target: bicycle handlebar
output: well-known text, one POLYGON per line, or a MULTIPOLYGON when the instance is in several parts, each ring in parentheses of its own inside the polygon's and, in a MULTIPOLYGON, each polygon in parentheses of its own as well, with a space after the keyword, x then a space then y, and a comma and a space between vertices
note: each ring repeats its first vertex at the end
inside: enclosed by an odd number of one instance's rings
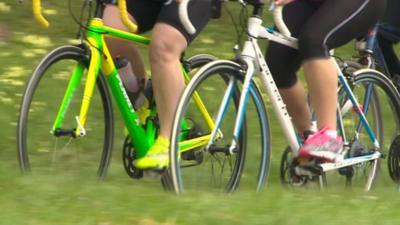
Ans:
MULTIPOLYGON (((277 6, 276 7, 274 3, 271 3, 271 8, 273 12, 273 18, 275 23, 281 34, 287 37, 291 37, 291 33, 284 22, 283 18, 282 9, 283 11, 283 6, 277 6)), ((192 24, 188 16, 188 12, 187 8, 189 0, 182 0, 179 7, 179 17, 184 27, 188 32, 189 34, 193 34, 197 31, 196 30, 192 24)))
POLYGON ((283 19, 283 13, 282 15, 283 7, 284 6, 276 6, 272 3, 271 7, 273 11, 273 19, 280 33, 287 37, 291 37, 291 33, 285 23, 283 19))
POLYGON ((195 34, 196 30, 192 23, 191 22, 188 15, 188 4, 190 0, 181 0, 181 2, 179 4, 179 10, 178 8, 179 13, 179 17, 184 27, 190 35, 191 34, 195 34))
POLYGON ((120 15, 121 19, 125 26, 127 26, 130 31, 134 33, 136 33, 138 29, 137 25, 135 24, 129 19, 126 4, 126 0, 118 0, 118 7, 120 11, 120 15))
MULTIPOLYGON (((118 5, 122 22, 126 25, 131 32, 135 33, 137 30, 137 25, 135 24, 129 19, 126 6, 126 0, 118 0, 118 5)), ((48 28, 50 24, 49 23, 43 15, 42 11, 41 0, 32 0, 32 8, 35 20, 44 28, 48 28)))
POLYGON ((42 13, 41 0, 32 0, 32 8, 35 20, 39 23, 42 27, 47 28, 49 27, 49 23, 45 18, 42 13))
MULTIPOLYGON (((179 17, 183 25, 189 34, 195 34, 196 30, 193 25, 190 21, 187 8, 190 0, 181 0, 179 7, 179 17)), ((273 17, 276 25, 281 33, 289 38, 292 35, 283 20, 282 12, 283 6, 276 6, 272 5, 273 9, 273 17)), ((131 32, 136 33, 137 29, 137 25, 135 24, 129 19, 126 6, 126 0, 118 0, 118 7, 120 11, 121 20, 128 28, 131 32)), ((41 0, 32 0, 33 13, 36 21, 44 28, 49 28, 49 23, 43 15, 42 13, 41 0)))

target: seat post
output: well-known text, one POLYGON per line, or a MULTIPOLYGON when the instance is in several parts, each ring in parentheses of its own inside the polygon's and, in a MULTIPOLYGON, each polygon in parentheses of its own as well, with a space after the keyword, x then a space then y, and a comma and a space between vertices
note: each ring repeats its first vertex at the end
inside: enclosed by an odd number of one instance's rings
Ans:
POLYGON ((106 1, 104 0, 96 0, 95 16, 97 18, 101 18, 102 20, 103 16, 104 10, 105 9, 106 1))
POLYGON ((252 16, 255 17, 261 18, 262 16, 264 4, 263 0, 256 0, 250 3, 252 4, 254 8, 253 7, 253 12, 252 16))

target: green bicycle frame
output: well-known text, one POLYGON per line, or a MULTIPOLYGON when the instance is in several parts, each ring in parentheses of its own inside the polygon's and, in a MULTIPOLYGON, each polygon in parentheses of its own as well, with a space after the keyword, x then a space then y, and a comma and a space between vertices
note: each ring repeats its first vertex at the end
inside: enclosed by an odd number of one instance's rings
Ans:
MULTIPOLYGON (((77 122, 77 127, 75 133, 75 137, 80 137, 85 135, 85 125, 92 95, 95 87, 98 74, 101 70, 107 82, 124 121, 125 125, 132 140, 138 158, 144 157, 154 141, 157 131, 154 124, 147 124, 144 130, 135 111, 129 99, 109 51, 104 39, 104 35, 119 38, 148 46, 151 41, 147 38, 142 36, 112 28, 104 25, 101 19, 92 19, 88 28, 86 45, 91 54, 82 103, 79 116, 76 118, 77 122)), ((85 67, 82 63, 77 65, 72 72, 71 77, 53 126, 53 132, 57 129, 61 127, 66 112, 74 94, 82 78, 85 67)), ((201 137, 185 141, 183 141, 181 151, 186 151, 208 143, 210 135, 206 135, 201 137)), ((195 100, 206 122, 210 128, 215 127, 211 117, 205 108, 199 96, 196 96, 195 100)), ((189 76, 185 69, 182 69, 186 82, 189 80, 189 76)))

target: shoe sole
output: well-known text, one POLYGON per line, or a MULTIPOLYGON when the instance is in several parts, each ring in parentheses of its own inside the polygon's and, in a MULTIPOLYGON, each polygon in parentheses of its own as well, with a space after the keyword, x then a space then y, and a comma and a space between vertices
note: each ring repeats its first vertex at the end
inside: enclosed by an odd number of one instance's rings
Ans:
POLYGON ((313 157, 324 160, 325 161, 329 162, 333 162, 337 161, 338 154, 333 152, 327 151, 309 151, 301 149, 299 151, 299 155, 303 157, 313 157))

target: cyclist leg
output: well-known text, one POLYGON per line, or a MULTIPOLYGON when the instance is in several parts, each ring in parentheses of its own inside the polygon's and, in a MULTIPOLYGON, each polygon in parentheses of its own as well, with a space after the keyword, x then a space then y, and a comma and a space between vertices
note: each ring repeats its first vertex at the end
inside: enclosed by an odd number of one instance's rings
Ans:
MULTIPOLYGON (((126 57, 130 62, 132 73, 136 76, 138 80, 146 79, 146 74, 143 60, 140 54, 135 46, 131 43, 123 40, 110 37, 106 38, 107 45, 112 56, 115 57, 121 56, 126 57)), ((113 5, 107 5, 105 9, 103 18, 105 25, 118 29, 126 31, 129 31, 127 27, 123 23, 121 20, 119 10, 117 6, 113 5)), ((129 14, 129 18, 133 21, 136 20, 129 14)), ((127 89, 134 88, 128 86, 127 89)), ((128 79, 127 77, 122 79, 128 79)))
POLYGON ((368 31, 369 27, 376 23, 384 8, 384 2, 377 0, 355 0, 350 2, 346 0, 327 0, 322 2, 318 9, 303 26, 299 36, 299 50, 303 61, 303 65, 306 79, 309 89, 312 103, 317 115, 317 124, 320 131, 310 138, 306 140, 304 147, 300 149, 300 153, 309 154, 312 156, 323 158, 329 161, 335 161, 337 156, 336 152, 341 151, 342 141, 336 134, 336 112, 337 90, 337 73, 335 65, 330 57, 329 50, 330 49, 339 47, 368 31), (338 15, 332 18, 331 14, 338 15))
POLYGON ((300 67, 301 63, 298 51, 288 47, 276 43, 270 42, 267 50, 266 59, 268 65, 276 83, 283 100, 287 107, 288 112, 298 132, 301 134, 305 131, 311 129, 311 114, 308 106, 306 93, 302 84, 296 79, 296 72, 300 67))
MULTIPOLYGON (((394 45, 398 43, 398 40, 396 40, 396 37, 390 37, 387 31, 383 31, 384 29, 381 24, 377 35, 377 39, 378 43, 383 55, 387 68, 388 69, 391 76, 400 75, 400 62, 396 54, 394 47, 394 45)), ((399 35, 398 39, 400 39, 399 35)), ((400 31, 399 34, 400 35, 400 31)))
POLYGON ((176 106, 184 86, 184 81, 180 66, 180 56, 187 46, 187 42, 184 36, 175 28, 165 23, 157 23, 152 32, 152 42, 150 46, 150 58, 153 81, 154 93, 155 99, 157 103, 157 109, 159 113, 160 124, 161 124, 159 135, 161 136, 168 137, 171 129, 171 119, 173 118, 176 106))
MULTIPOLYGON (((306 93, 302 84, 297 80, 296 73, 300 68, 301 62, 299 51, 275 42, 270 42, 267 49, 265 58, 280 92, 281 95, 289 113, 298 132, 302 134, 306 131, 311 129, 311 114, 308 106, 306 93)), ((283 10, 283 16, 286 24, 294 37, 297 37, 300 31, 302 26, 309 17, 313 14, 317 7, 318 6, 310 1, 296 1, 285 6, 283 10)))
MULTIPOLYGON (((331 151, 335 152, 340 150, 341 146, 341 140, 336 135, 336 97, 337 78, 336 69, 329 55, 329 49, 337 47, 342 45, 364 32, 377 20, 379 12, 383 7, 378 0, 366 1, 368 0, 355 0, 350 2, 343 0, 327 0, 318 2, 304 1, 296 1, 288 4, 286 8, 293 13, 284 13, 285 21, 294 30, 293 34, 299 38, 299 49, 300 59, 303 65, 306 79, 308 85, 313 106, 316 112, 318 122, 319 132, 307 139, 304 147, 300 151, 305 150, 306 153, 322 150, 323 154, 316 154, 310 156, 325 158, 330 161, 335 160, 336 154, 331 154, 331 151), (308 7, 310 11, 304 11, 308 7)), ((294 95, 301 93, 300 89, 295 89, 285 92, 283 98, 287 100, 288 110, 295 104, 289 99, 299 99, 294 95)), ((292 84, 291 88, 297 87, 292 84)), ((295 120, 300 118, 293 117, 295 120)))
POLYGON ((394 45, 400 41, 400 13, 399 15, 400 7, 400 1, 396 0, 388 0, 387 5, 384 16, 379 27, 377 38, 380 49, 381 48, 384 59, 388 70, 393 80, 398 87, 400 84, 400 79, 399 81, 400 73, 400 62, 398 57, 394 49, 394 45))
POLYGON ((384 16, 379 27, 377 38, 380 47, 388 70, 394 81, 396 85, 400 85, 399 79, 400 73, 400 63, 399 59, 394 50, 394 45, 400 41, 400 16, 399 12, 400 10, 400 1, 396 0, 388 0, 387 5, 384 16))
POLYGON ((159 136, 154 144, 146 156, 140 159, 136 160, 135 165, 139 168, 162 168, 168 166, 169 161, 168 156, 169 138, 176 107, 178 103, 180 95, 184 88, 184 81, 180 65, 180 59, 183 52, 189 44, 206 25, 210 17, 210 10, 211 8, 209 0, 192 0, 189 5, 188 12, 195 27, 197 33, 193 35, 188 34, 180 22, 178 15, 177 4, 174 2, 168 5, 163 5, 159 14, 157 22, 152 31, 152 41, 150 47, 150 61, 152 74, 154 95, 156 101, 160 124, 159 136))

